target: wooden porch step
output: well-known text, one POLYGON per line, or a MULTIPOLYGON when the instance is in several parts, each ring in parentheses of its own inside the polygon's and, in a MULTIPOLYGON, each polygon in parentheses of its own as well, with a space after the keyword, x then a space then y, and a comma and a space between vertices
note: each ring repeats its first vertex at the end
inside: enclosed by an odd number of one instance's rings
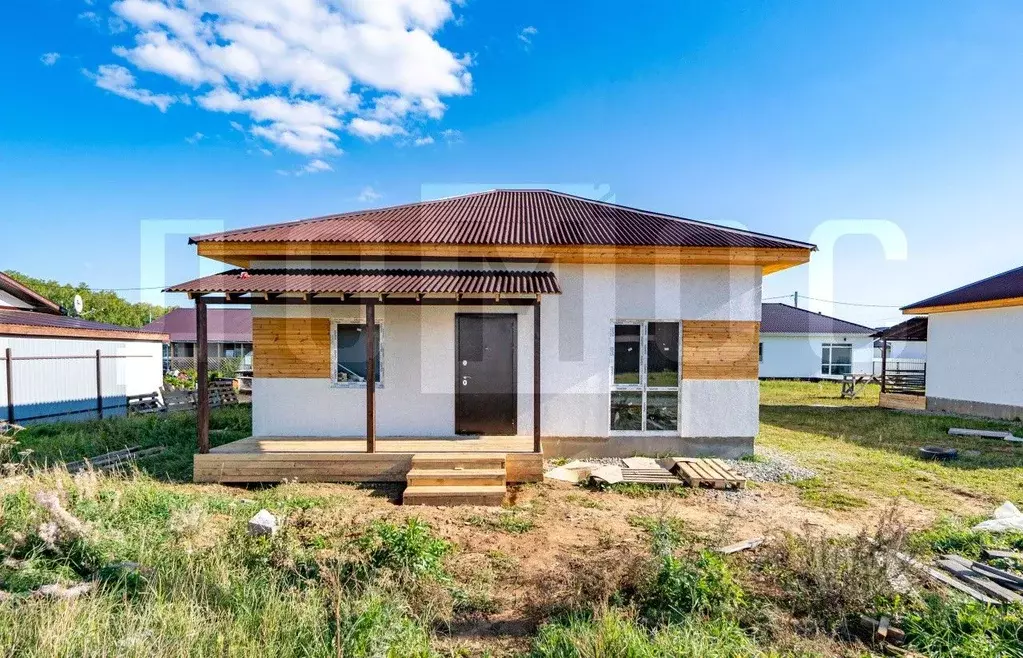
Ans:
POLYGON ((505 468, 492 468, 482 469, 474 468, 462 469, 414 468, 407 473, 407 482, 409 486, 450 486, 454 485, 467 486, 505 486, 506 482, 505 468))
POLYGON ((507 488, 503 485, 471 486, 407 486, 403 496, 403 505, 423 505, 446 506, 464 505, 499 506, 503 503, 507 488))
POLYGON ((447 453, 431 453, 427 454, 413 454, 412 459, 412 469, 441 469, 445 470, 464 469, 505 469, 506 456, 503 454, 447 453))

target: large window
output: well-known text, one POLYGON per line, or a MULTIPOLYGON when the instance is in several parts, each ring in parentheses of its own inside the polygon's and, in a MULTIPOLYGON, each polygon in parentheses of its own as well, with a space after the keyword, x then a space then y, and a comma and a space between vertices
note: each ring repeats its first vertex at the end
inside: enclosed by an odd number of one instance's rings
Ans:
MULTIPOLYGON (((335 382, 342 385, 364 386, 367 378, 368 368, 366 356, 366 324, 337 323, 335 327, 334 346, 335 382)), ((379 386, 382 382, 381 333, 379 323, 374 333, 375 337, 375 381, 379 386)))
POLYGON ((822 346, 822 375, 844 375, 852 373, 852 345, 845 343, 824 343, 822 346))
POLYGON ((613 334, 613 358, 610 411, 610 430, 626 432, 674 432, 678 430, 679 360, 679 322, 632 322, 615 324, 613 334))

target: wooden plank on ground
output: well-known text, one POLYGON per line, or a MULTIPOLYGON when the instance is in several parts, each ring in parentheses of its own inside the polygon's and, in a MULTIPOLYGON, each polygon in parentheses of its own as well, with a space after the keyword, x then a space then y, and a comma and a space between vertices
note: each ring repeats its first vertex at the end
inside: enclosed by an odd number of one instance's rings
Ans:
POLYGON ((1023 561, 1023 553, 1012 551, 993 549, 984 549, 983 552, 984 556, 990 559, 1007 559, 1019 561, 1023 561))
POLYGON ((729 545, 721 547, 715 549, 716 552, 726 555, 751 549, 759 546, 764 543, 765 537, 756 537, 729 545))
POLYGON ((952 574, 965 583, 1007 603, 1016 603, 1023 602, 1023 597, 1016 593, 978 574, 958 561, 947 559, 940 559, 935 562, 938 567, 952 574))
POLYGON ((955 436, 965 436, 986 438, 1003 439, 1012 436, 1012 432, 1002 431, 983 430, 962 428, 950 428, 947 434, 955 436))

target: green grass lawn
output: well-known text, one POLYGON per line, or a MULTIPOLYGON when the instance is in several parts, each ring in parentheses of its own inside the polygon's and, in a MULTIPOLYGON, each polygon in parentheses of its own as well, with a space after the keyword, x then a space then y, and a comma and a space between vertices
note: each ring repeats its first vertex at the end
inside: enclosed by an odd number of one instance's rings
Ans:
POLYGON ((903 497, 936 510, 955 513, 984 510, 1006 500, 1023 503, 1023 446, 995 440, 948 436, 949 427, 959 427, 1008 430, 1023 436, 1022 424, 956 417, 909 413, 877 408, 877 386, 872 387, 861 400, 841 400, 839 383, 773 382, 761 383, 761 429, 757 445, 779 450, 818 472, 819 480, 810 486, 818 491, 832 491, 858 499, 903 497), (920 461, 916 456, 919 446, 938 445, 959 449, 960 459, 946 463, 920 461))

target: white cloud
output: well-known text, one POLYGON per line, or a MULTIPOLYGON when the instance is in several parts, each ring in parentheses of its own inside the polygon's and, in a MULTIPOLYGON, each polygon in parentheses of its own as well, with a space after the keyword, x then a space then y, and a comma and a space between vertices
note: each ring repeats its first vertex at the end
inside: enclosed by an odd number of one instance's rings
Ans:
POLYGON ((185 141, 191 144, 195 144, 205 139, 205 135, 200 132, 195 132, 192 136, 185 139, 185 141))
POLYGON ((44 66, 51 66, 55 65, 60 58, 60 54, 56 52, 49 52, 42 55, 40 58, 40 60, 44 66))
POLYGON ((433 144, 436 140, 431 136, 427 135, 422 137, 416 138, 413 142, 413 146, 424 146, 433 144))
POLYGON ((441 119, 447 107, 442 99, 472 92, 471 56, 456 54, 440 44, 435 34, 453 18, 452 6, 461 0, 121 0, 111 3, 114 18, 132 27, 134 43, 116 46, 113 52, 139 69, 165 76, 180 84, 200 89, 199 105, 209 111, 248 115, 253 124, 247 127, 250 134, 305 155, 336 152, 342 127, 367 140, 406 134, 409 126, 427 119, 441 119))
POLYGON ((166 112, 169 106, 180 99, 166 94, 156 94, 147 89, 137 87, 134 75, 127 69, 118 65, 101 65, 96 73, 83 69, 83 73, 95 82, 96 86, 125 98, 156 107, 162 112, 166 112))
POLYGON ((453 129, 446 129, 440 132, 440 136, 448 143, 458 143, 464 140, 461 131, 453 129))
POLYGON ((333 171, 333 167, 325 161, 320 159, 312 159, 303 166, 293 171, 280 169, 276 169, 276 173, 283 176, 300 176, 325 172, 329 172, 333 171))
POLYGON ((383 195, 378 192, 371 186, 366 186, 361 191, 357 198, 358 201, 363 202, 371 202, 381 199, 383 195))
POLYGON ((349 123, 349 130, 354 134, 367 140, 375 140, 386 137, 402 134, 405 132, 402 127, 392 124, 387 124, 371 119, 365 119, 360 117, 356 117, 349 123))
POLYGON ((532 44, 532 38, 538 33, 538 29, 533 26, 527 26, 520 31, 517 38, 528 46, 532 44))

